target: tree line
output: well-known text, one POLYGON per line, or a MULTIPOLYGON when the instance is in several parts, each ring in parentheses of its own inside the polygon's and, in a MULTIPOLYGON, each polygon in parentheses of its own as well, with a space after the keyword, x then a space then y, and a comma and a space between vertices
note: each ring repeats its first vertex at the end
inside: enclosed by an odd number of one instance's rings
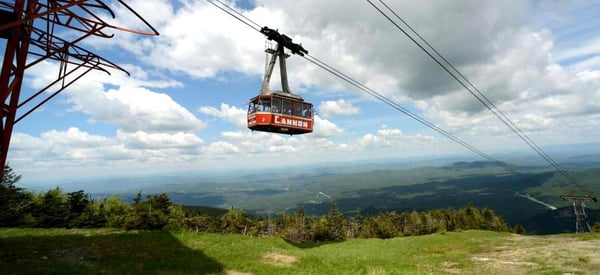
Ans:
POLYGON ((246 214, 240 209, 230 209, 220 213, 212 213, 206 210, 193 207, 185 207, 172 203, 166 193, 142 196, 140 191, 131 203, 127 203, 117 196, 95 199, 82 190, 66 193, 57 188, 37 194, 14 186, 20 178, 13 173, 9 166, 0 189, 0 227, 84 228, 99 228, 103 227, 120 228, 128 230, 187 230, 201 232, 244 234, 254 236, 279 236, 293 242, 313 242, 343 240, 349 238, 388 238, 429 234, 439 232, 474 229, 525 232, 522 226, 517 225, 514 229, 509 228, 505 221, 490 208, 479 209, 470 204, 458 209, 443 209, 403 212, 390 211, 368 216, 359 213, 349 216, 343 215, 334 202, 328 214, 317 217, 308 215, 303 208, 293 213, 282 213, 257 216, 246 214))

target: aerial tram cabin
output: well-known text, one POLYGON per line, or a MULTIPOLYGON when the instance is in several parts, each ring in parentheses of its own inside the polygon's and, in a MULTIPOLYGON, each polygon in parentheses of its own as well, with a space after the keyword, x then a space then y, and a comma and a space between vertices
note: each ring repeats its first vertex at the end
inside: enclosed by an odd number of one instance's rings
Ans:
POLYGON ((287 74, 285 58, 290 57, 283 52, 286 47, 294 53, 302 55, 308 52, 299 45, 292 43, 290 38, 280 34, 276 31, 265 27, 260 31, 267 36, 269 40, 274 40, 278 43, 273 47, 268 47, 265 51, 271 58, 266 65, 262 86, 259 95, 250 99, 248 108, 247 117, 248 128, 254 131, 259 131, 284 134, 295 135, 309 133, 313 132, 313 106, 310 102, 305 102, 303 98, 290 92, 287 79, 287 74), (274 91, 270 90, 269 85, 270 79, 276 62, 279 57, 281 79, 282 87, 282 91, 274 91))
POLYGON ((272 93, 268 95, 260 95, 255 97, 250 100, 248 111, 248 128, 256 131, 260 131, 293 135, 311 133, 313 128, 313 119, 312 104, 304 101, 301 97, 294 97, 280 93, 272 93))

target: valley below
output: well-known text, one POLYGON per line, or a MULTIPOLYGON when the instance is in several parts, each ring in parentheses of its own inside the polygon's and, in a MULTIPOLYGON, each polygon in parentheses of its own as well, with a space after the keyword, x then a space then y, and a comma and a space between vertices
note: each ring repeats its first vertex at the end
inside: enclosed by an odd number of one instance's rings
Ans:
MULTIPOLYGON (((510 164, 502 162, 436 160, 418 162, 386 161, 359 163, 325 164, 308 167, 290 167, 232 172, 225 171, 201 174, 167 175, 117 179, 95 180, 62 185, 65 190, 85 190, 97 197, 117 195, 129 200, 139 192, 143 195, 165 193, 176 203, 187 205, 198 205, 229 209, 240 209, 249 214, 263 216, 285 212, 294 212, 303 207, 308 215, 318 216, 327 214, 334 202, 346 216, 375 214, 385 211, 417 211, 442 208, 459 208, 470 203, 479 208, 489 207, 505 218, 509 225, 522 224, 529 233, 544 234, 574 232, 575 224, 572 202, 561 200, 560 195, 570 192, 590 192, 600 195, 600 155, 577 155, 562 158, 568 169, 579 181, 579 187, 571 186, 560 174, 541 163, 524 158, 514 161, 510 164)), ((586 203, 586 209, 591 225, 597 220, 600 207, 597 203, 586 203)))

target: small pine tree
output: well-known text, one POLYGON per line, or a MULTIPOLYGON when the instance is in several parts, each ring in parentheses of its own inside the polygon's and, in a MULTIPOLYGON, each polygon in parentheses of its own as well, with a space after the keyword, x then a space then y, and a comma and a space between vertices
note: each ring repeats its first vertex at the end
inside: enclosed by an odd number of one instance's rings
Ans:
POLYGON ((31 214, 35 205, 34 200, 34 195, 30 192, 14 186, 21 179, 21 175, 17 175, 10 166, 6 165, 4 168, 3 178, 0 184, 0 227, 29 226, 36 226, 36 221, 31 214))
POLYGON ((327 230, 330 240, 341 240, 345 239, 345 220, 342 214, 339 210, 337 205, 334 201, 330 210, 327 221, 327 230))
POLYGON ((5 165, 1 184, 10 189, 11 189, 15 188, 14 184, 21 180, 22 175, 17 175, 9 165, 5 165))
POLYGON ((513 234, 514 233, 521 235, 526 235, 526 231, 524 227, 519 223, 518 223, 514 226, 513 230, 513 234))
POLYGON ((591 227, 592 232, 600 232, 600 214, 598 214, 598 220, 593 224, 592 229, 591 227))

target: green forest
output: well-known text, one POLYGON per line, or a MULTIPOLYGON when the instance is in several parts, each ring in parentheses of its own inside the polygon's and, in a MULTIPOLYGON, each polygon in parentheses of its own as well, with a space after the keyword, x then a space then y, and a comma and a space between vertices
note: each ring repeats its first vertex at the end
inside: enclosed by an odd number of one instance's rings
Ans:
MULTIPOLYGON (((350 238, 391 238, 401 236, 411 236, 458 230, 479 229, 498 231, 507 231, 511 230, 502 218, 489 208, 479 209, 470 204, 458 209, 439 209, 419 212, 415 211, 399 213, 395 211, 384 212, 374 215, 364 216, 359 213, 347 218, 338 209, 336 203, 332 204, 328 214, 321 216, 308 216, 302 208, 293 213, 280 213, 261 216, 245 214, 242 209, 232 209, 226 210, 214 208, 180 205, 172 203, 168 195, 164 193, 144 196, 140 191, 131 203, 124 202, 119 196, 98 199, 94 199, 82 190, 66 193, 57 188, 37 194, 14 186, 21 179, 8 167, 5 173, 4 184, 0 186, 0 227, 55 228, 101 228, 105 227, 132 230, 148 230, 187 231, 218 233, 231 233, 255 236, 279 236, 293 242, 313 242, 343 240, 350 238)), ((518 225, 515 230, 524 234, 524 229, 518 225)))
MULTIPOLYGON (((278 236, 290 241, 299 243, 343 240, 351 238, 392 238, 402 236, 412 236, 452 231, 476 229, 525 234, 527 229, 518 223, 510 227, 503 217, 490 207, 479 208, 468 202, 456 209, 451 207, 416 211, 381 210, 377 213, 362 211, 358 208, 354 211, 341 212, 336 201, 332 201, 327 213, 320 215, 309 215, 304 207, 293 210, 262 214, 246 213, 240 208, 232 207, 228 209, 174 203, 167 193, 161 193, 144 195, 140 190, 129 202, 117 195, 103 198, 94 198, 83 190, 65 192, 58 187, 38 194, 15 186, 22 179, 9 167, 5 167, 3 183, 0 187, 0 227, 45 228, 112 228, 130 230, 154 230, 241 234, 251 236, 278 236)), ((594 231, 600 231, 600 222, 595 222, 594 231)))

